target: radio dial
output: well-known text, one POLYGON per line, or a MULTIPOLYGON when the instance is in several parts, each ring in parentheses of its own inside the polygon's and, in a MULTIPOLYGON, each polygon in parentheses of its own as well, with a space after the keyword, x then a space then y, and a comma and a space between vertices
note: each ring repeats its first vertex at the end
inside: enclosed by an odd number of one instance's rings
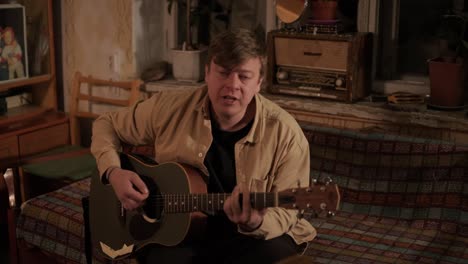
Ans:
POLYGON ((344 82, 342 78, 337 78, 335 82, 336 87, 341 87, 342 86, 344 82))
POLYGON ((287 80, 288 78, 288 73, 286 71, 278 70, 276 76, 278 80, 287 80))

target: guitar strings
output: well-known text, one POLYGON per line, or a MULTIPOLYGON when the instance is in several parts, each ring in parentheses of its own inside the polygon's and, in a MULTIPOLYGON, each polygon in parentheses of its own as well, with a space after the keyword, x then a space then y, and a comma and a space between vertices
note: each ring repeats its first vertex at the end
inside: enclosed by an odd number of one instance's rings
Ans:
MULTIPOLYGON (((147 202, 157 206, 166 205, 169 203, 173 203, 177 201, 177 205, 180 205, 179 200, 185 207, 185 204, 190 203, 194 204, 197 203, 208 203, 212 201, 219 204, 220 200, 224 202, 231 194, 220 194, 214 193, 212 194, 150 194, 148 198, 147 197, 147 202)), ((274 193, 257 193, 251 196, 251 200, 256 200, 257 196, 261 196, 263 199, 258 200, 262 200, 268 204, 273 203, 275 199, 274 193)), ((172 204, 168 206, 176 206, 172 204)))

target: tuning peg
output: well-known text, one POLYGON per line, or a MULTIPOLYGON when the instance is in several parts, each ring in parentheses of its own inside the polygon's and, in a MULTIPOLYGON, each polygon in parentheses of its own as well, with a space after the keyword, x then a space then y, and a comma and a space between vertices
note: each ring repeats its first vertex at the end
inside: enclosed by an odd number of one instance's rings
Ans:
POLYGON ((311 184, 313 185, 317 184, 318 180, 314 178, 311 180, 311 184))
POLYGON ((322 202, 321 204, 320 202, 320 206, 321 210, 325 210, 327 206, 326 203, 322 202))
POLYGON ((304 216, 304 210, 300 210, 298 213, 298 218, 303 218, 304 216))
POLYGON ((329 211, 328 210, 327 217, 329 217, 330 218, 335 216, 335 212, 329 211))
POLYGON ((331 179, 332 178, 328 176, 325 180, 325 185, 328 185, 332 183, 334 181, 331 179))

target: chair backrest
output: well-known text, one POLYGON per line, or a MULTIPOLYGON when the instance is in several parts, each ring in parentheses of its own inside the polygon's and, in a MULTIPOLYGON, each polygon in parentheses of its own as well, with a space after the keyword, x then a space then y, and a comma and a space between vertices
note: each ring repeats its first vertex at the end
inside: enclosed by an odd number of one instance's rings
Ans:
POLYGON ((123 107, 127 107, 135 103, 139 100, 140 92, 140 87, 143 82, 139 79, 128 81, 120 81, 99 79, 91 76, 83 76, 79 71, 75 73, 70 99, 70 112, 69 112, 71 136, 71 141, 73 145, 80 145, 80 133, 79 118, 88 118, 93 119, 97 118, 100 114, 92 111, 92 105, 99 104, 110 106, 123 107), (123 93, 118 93, 123 95, 127 94, 126 98, 113 99, 103 95, 105 89, 109 90, 109 88, 127 90, 123 93), (87 108, 80 107, 80 102, 84 102, 88 104, 87 108), (84 89, 81 88, 85 85, 84 89))

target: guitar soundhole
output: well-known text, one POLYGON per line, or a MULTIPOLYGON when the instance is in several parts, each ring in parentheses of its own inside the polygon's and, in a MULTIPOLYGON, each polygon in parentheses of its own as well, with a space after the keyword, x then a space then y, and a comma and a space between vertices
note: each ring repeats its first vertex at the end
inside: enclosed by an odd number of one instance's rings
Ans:
POLYGON ((164 207, 164 202, 160 194, 160 191, 157 185, 152 178, 145 176, 139 175, 145 183, 149 191, 149 195, 143 207, 142 208, 145 215, 147 219, 153 222, 160 221, 164 207))
POLYGON ((149 196, 146 201, 142 208, 142 214, 137 214, 133 216, 129 225, 129 231, 133 238, 137 240, 145 240, 151 237, 159 230, 160 222, 162 216, 162 212, 164 208, 164 204, 162 199, 160 195, 160 191, 157 185, 151 178, 146 176, 140 175, 141 178, 145 183, 149 191, 149 196))

